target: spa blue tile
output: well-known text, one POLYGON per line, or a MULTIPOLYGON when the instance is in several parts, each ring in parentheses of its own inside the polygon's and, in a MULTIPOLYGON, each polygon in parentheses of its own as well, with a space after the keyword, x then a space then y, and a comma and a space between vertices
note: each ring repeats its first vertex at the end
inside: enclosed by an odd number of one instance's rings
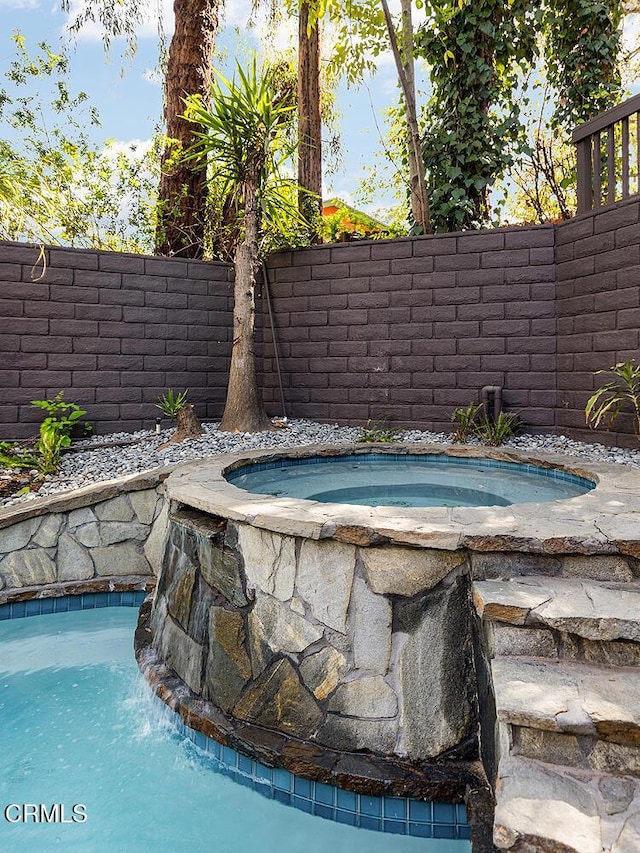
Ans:
POLYGON ((357 812, 357 795, 353 792, 341 789, 337 789, 337 804, 338 808, 354 812, 357 812))
POLYGON ((456 814, 455 805, 446 803, 439 803, 437 802, 433 804, 434 806, 434 823, 440 823, 453 825, 456 821, 456 814))
POLYGON ((405 798, 388 797, 384 797, 384 819, 403 820, 407 820, 407 802, 405 798))
POLYGON ((323 804, 315 801, 313 808, 314 814, 321 817, 328 819, 333 819, 335 811, 333 807, 328 805, 323 804))
POLYGON ((11 605, 11 618, 23 618, 26 614, 26 602, 13 602, 11 605))
POLYGON ((291 791, 292 775, 286 770, 282 768, 274 768, 273 775, 273 783, 276 788, 282 790, 289 792, 291 791))
POLYGON ((310 780, 295 776, 293 777, 294 787, 294 792, 296 795, 310 799, 312 798, 312 783, 310 780))
POLYGON ((81 597, 76 595, 71 595, 73 596, 69 596, 69 611, 77 611, 82 609, 82 602, 81 597))
POLYGON ((383 831, 386 833, 402 834, 406 834, 406 830, 407 824, 403 821, 385 820, 383 822, 383 831))
POLYGON ((83 593, 82 595, 83 609, 92 609, 96 607, 95 600, 95 593, 83 593))
POLYGON ((378 817, 381 817, 381 799, 377 797, 369 797, 362 795, 360 797, 360 810, 363 815, 378 817))
POLYGON ((225 746, 222 746, 220 757, 221 761, 226 767, 236 769, 236 763, 237 753, 229 747, 225 746))
POLYGON ((456 809, 456 818, 458 823, 465 824, 467 823, 467 814, 465 804, 457 804, 456 809))
POLYGON ((358 818, 357 814, 350 810, 346 810, 336 809, 335 814, 335 819, 337 822, 351 826, 357 826, 357 822, 358 818))
POLYGON ((237 767, 239 771, 248 775, 253 775, 252 760, 246 756, 239 753, 237 763, 237 767))
POLYGON ((335 788, 323 783, 316 782, 314 788, 314 800, 318 803, 333 806, 334 804, 334 796, 335 788))
POLYGON ((455 839, 456 835, 456 827, 452 825, 444 825, 434 824, 433 829, 433 837, 441 839, 455 839))
POLYGON ((284 804, 289 805, 291 800, 291 794, 287 791, 282 790, 278 788, 274 788, 274 799, 284 804))
POLYGON ((432 824, 428 823, 408 823, 409 831, 409 835, 424 838, 433 838, 432 824))
POLYGON ((314 804, 310 799, 294 795, 291 798, 291 805, 300 810, 306 813, 311 814, 313 811, 314 804))
POLYGON ((257 779, 253 779, 253 787, 256 792, 270 799, 273 797, 273 788, 270 782, 257 779))
POLYGON ((257 780, 267 782, 271 787, 272 783, 272 774, 273 772, 271 768, 256 761, 255 766, 255 775, 257 780))
POLYGON ((379 831, 381 828, 381 820, 361 813, 360 818, 360 827, 365 829, 369 829, 379 831))
POLYGON ((469 825, 462 825, 458 827, 458 838, 468 840, 471 838, 471 830, 469 825))
POLYGON ((432 803, 415 800, 409 800, 409 819, 414 822, 428 823, 432 822, 432 803))

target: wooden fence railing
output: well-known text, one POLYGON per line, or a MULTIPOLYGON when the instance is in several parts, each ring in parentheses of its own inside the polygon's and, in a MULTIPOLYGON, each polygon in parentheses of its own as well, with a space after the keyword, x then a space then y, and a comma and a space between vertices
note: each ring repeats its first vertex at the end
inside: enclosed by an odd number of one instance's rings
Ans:
POLYGON ((640 95, 636 95, 625 102, 597 116, 592 120, 579 126, 573 131, 572 140, 577 147, 577 212, 582 213, 640 194, 640 95))

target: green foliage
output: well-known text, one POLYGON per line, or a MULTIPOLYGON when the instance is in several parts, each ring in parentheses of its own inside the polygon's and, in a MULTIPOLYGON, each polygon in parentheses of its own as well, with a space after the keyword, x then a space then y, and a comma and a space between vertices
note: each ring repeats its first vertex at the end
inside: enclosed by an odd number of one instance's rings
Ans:
POLYGON ((546 57, 548 77, 556 92, 556 105, 553 121, 569 130, 576 124, 586 121, 612 106, 621 93, 619 60, 620 54, 622 5, 621 0, 546 0, 544 7, 543 24, 546 41, 546 57))
POLYGON ((33 469, 39 467, 39 459, 28 448, 21 445, 17 442, 0 441, 0 467, 24 469, 33 469))
POLYGON ((15 56, 6 73, 4 86, 0 88, 0 238, 116 250, 149 251, 154 243, 156 186, 159 170, 158 145, 140 151, 133 145, 125 146, 111 140, 98 149, 90 143, 89 129, 99 127, 99 116, 83 92, 73 95, 67 85, 69 67, 67 58, 41 43, 32 58, 21 35, 14 35, 15 56), (47 113, 53 114, 53 121, 44 118, 47 113))
POLYGON ((596 375, 610 373, 615 377, 596 391, 589 399, 585 409, 586 422, 593 430, 603 424, 611 430, 620 412, 626 407, 632 410, 634 418, 634 430, 636 437, 640 442, 640 366, 633 358, 624 362, 619 363, 607 370, 597 371, 596 375))
POLYGON ((496 446, 500 445, 513 436, 521 426, 520 420, 516 414, 501 411, 496 419, 492 420, 485 416, 479 422, 476 429, 476 435, 484 443, 491 446, 496 446))
POLYGON ((175 394, 173 389, 169 389, 166 394, 159 398, 159 402, 155 406, 167 417, 169 417, 171 422, 175 420, 179 412, 187 402, 188 388, 175 394))
POLYGON ((471 403, 466 407, 455 408, 451 416, 451 421, 456 424, 456 431, 453 438, 454 442, 463 443, 474 436, 484 443, 491 446, 500 445, 513 436, 521 426, 520 420, 516 414, 501 411, 495 420, 488 416, 483 405, 471 403))
POLYGON ((513 97, 519 71, 527 66, 535 52, 536 13, 530 0, 444 0, 431 5, 431 17, 416 35, 416 50, 429 64, 433 93, 425 111, 429 121, 423 141, 425 164, 428 172, 432 222, 437 231, 450 231, 481 226, 489 221, 488 191, 513 160, 513 150, 520 138, 519 108, 513 97))
MULTIPOLYGON (((42 475, 53 473, 58 469, 61 452, 63 448, 70 446, 72 431, 86 411, 80 408, 77 404, 65 402, 63 398, 63 392, 61 391, 51 400, 31 400, 32 405, 45 411, 47 416, 40 425, 39 439, 36 445, 36 450, 39 455, 38 466, 42 475)), ((90 431, 91 425, 85 423, 85 431, 90 431)))
POLYGON ((258 70, 255 58, 246 70, 237 63, 234 78, 230 81, 217 71, 212 88, 212 108, 207 110, 198 96, 188 96, 185 100, 185 119, 202 128, 194 133, 196 145, 184 155, 187 161, 207 159, 211 194, 215 200, 209 214, 214 247, 219 256, 230 258, 244 238, 244 211, 247 187, 255 182, 260 220, 261 253, 279 240, 291 239, 292 231, 303 232, 305 225, 297 211, 297 184, 285 174, 297 145, 294 132, 295 99, 293 79, 278 65, 258 70))
POLYGON ((390 427, 386 422, 387 418, 383 417, 375 420, 369 419, 365 425, 360 427, 360 434, 356 440, 356 443, 391 443, 398 440, 398 434, 403 431, 403 427, 390 427))
POLYGON ((455 408, 451 416, 451 422, 456 425, 453 441, 457 443, 463 443, 476 434, 478 426, 478 420, 484 409, 483 405, 471 403, 468 406, 455 408))

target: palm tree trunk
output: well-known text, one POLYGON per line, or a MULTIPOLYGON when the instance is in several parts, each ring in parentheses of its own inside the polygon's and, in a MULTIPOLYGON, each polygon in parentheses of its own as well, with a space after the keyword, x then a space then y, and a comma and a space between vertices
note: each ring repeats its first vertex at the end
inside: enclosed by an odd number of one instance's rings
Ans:
POLYGON ((194 126, 181 118, 184 111, 183 100, 186 94, 200 94, 206 107, 210 102, 213 55, 218 24, 219 0, 174 0, 175 30, 170 44, 165 87, 165 117, 167 138, 177 141, 176 148, 170 143, 163 152, 159 194, 159 218, 156 236, 156 253, 166 255, 179 255, 185 257, 201 257, 204 237, 204 211, 206 200, 206 163, 171 165, 170 161, 172 152, 187 150, 194 142, 194 126))
POLYGON ((316 221, 322 210, 322 152, 320 94, 320 37, 318 20, 309 31, 309 3, 305 0, 301 0, 299 9, 298 42, 298 184, 303 191, 299 193, 299 211, 312 225, 312 240, 317 243, 318 237, 316 221), (314 195, 309 195, 305 190, 314 195))
POLYGON ((257 195, 258 175, 248 175, 244 187, 244 213, 245 237, 235 252, 234 263, 235 273, 233 329, 233 345, 225 407, 220 427, 224 431, 255 432, 274 428, 264 410, 257 382, 254 346, 255 308, 255 280, 259 262, 258 230, 259 218, 257 195))

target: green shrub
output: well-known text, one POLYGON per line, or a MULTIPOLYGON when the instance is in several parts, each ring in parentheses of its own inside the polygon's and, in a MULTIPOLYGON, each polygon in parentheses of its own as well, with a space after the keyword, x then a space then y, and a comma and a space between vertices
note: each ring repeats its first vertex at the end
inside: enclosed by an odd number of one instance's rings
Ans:
POLYGON ((391 427, 385 424, 386 419, 385 417, 376 420, 368 419, 366 425, 360 427, 360 434, 356 440, 357 443, 391 443, 397 440, 397 436, 403 429, 403 427, 391 427))
POLYGON ((622 410, 626 405, 632 409, 634 416, 634 430, 636 437, 640 442, 640 365, 636 364, 634 358, 623 362, 619 363, 607 370, 597 371, 595 375, 610 373, 615 377, 600 388, 589 398, 585 408, 586 424, 593 429, 598 428, 602 423, 610 430, 622 410))
MULTIPOLYGON (((35 446, 38 456, 38 465, 41 475, 53 473, 58 469, 61 453, 63 448, 70 446, 72 432, 86 412, 76 404, 65 402, 63 398, 63 392, 61 391, 51 400, 31 400, 32 405, 45 411, 48 415, 40 425, 39 438, 35 446)), ((91 431, 91 425, 85 423, 85 431, 91 431)))
POLYGON ((175 420, 179 412, 187 402, 188 389, 178 392, 175 396, 173 389, 169 389, 166 394, 159 398, 159 402, 156 404, 156 408, 160 409, 165 416, 170 418, 171 423, 175 420))

